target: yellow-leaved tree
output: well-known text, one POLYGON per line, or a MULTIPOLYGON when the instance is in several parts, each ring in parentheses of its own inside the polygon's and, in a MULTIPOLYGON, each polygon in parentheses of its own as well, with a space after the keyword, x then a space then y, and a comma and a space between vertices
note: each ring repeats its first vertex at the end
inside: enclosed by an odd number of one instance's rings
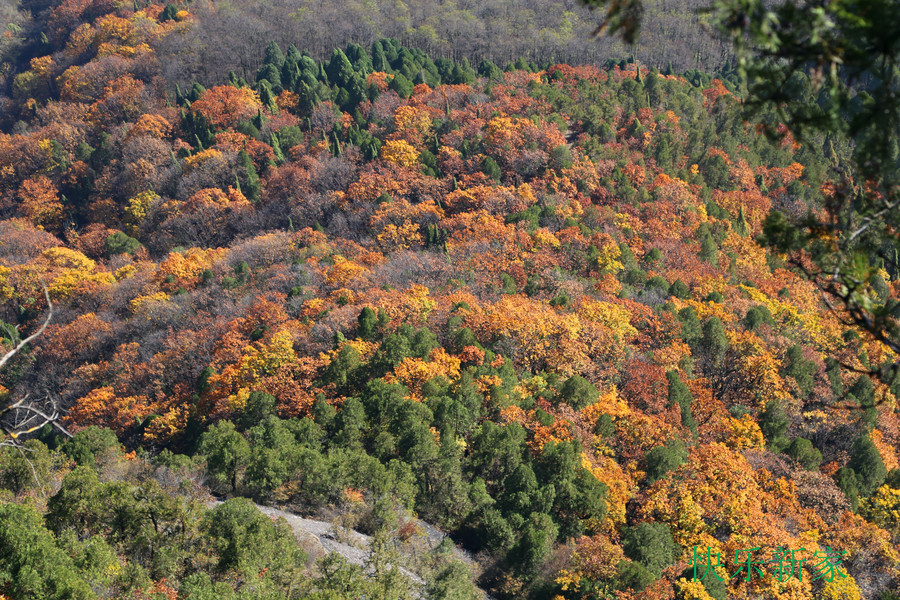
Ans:
POLYGON ((413 146, 405 140, 389 140, 382 146, 381 157, 387 161, 405 167, 410 167, 418 163, 419 157, 419 151, 413 146))

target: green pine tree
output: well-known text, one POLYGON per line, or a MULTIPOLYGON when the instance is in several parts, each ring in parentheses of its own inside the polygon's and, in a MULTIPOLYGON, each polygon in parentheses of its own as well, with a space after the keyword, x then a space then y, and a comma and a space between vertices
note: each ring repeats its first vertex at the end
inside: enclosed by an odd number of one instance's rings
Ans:
POLYGON ((680 408, 682 425, 691 431, 696 438, 698 431, 696 422, 693 417, 691 411, 691 405, 693 398, 688 387, 681 379, 677 372, 673 370, 666 373, 666 377, 668 381, 668 405, 673 407, 676 403, 680 408))

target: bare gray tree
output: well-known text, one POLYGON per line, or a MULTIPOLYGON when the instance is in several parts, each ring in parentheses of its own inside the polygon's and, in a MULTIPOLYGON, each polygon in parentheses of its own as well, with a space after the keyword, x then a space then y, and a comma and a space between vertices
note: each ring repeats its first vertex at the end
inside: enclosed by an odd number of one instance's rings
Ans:
MULTIPOLYGON (((49 424, 68 437, 73 437, 59 421, 60 413, 56 400, 50 396, 33 397, 31 393, 26 393, 23 397, 0 408, 0 428, 6 436, 0 442, 0 446, 9 446, 22 447, 22 437, 39 430, 49 424)), ((20 338, 17 327, 7 326, 6 332, 13 344, 13 348, 0 358, 0 370, 30 343, 43 334, 52 319, 54 308, 47 289, 44 285, 44 292, 48 307, 48 313, 41 326, 26 338, 20 338)))

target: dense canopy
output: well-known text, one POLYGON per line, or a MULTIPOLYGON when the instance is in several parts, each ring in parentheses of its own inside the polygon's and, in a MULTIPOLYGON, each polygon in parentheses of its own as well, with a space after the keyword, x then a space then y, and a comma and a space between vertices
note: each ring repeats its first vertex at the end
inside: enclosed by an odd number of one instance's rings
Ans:
MULTIPOLYGON (((818 285, 776 245, 760 245, 776 211, 793 219, 826 214, 835 172, 851 168, 858 156, 849 132, 792 134, 781 113, 764 107, 747 121, 738 78, 617 58, 602 65, 574 66, 514 49, 518 56, 447 52, 436 29, 434 43, 371 36, 368 42, 306 48, 287 24, 257 31, 215 5, 68 0, 36 3, 0 45, 0 333, 6 351, 40 326, 53 306, 50 326, 5 365, 0 376, 3 407, 5 429, 17 432, 36 410, 59 409, 61 428, 1 440, 0 457, 0 593, 13 598, 474 598, 485 590, 498 599, 894 598, 900 573, 897 384, 867 375, 897 360, 890 347, 825 307, 818 285), (352 528, 371 535, 364 565, 299 546, 287 522, 268 519, 252 502, 334 522, 334 537, 353 541, 352 528), (802 580, 745 562, 752 547, 757 561, 802 548, 809 562, 802 580), (249 51, 197 71, 190 62, 230 40, 249 51), (838 576, 814 578, 813 564, 825 553, 843 553, 838 576), (429 526, 440 527, 468 554, 427 546, 429 526), (691 580, 699 551, 724 563, 701 582, 691 580)), ((868 274, 869 296, 886 306, 898 297, 897 270, 878 266, 868 274)), ((800 74, 794 83, 811 97, 817 83, 800 74)), ((306 6, 293 23, 310 23, 306 6)))

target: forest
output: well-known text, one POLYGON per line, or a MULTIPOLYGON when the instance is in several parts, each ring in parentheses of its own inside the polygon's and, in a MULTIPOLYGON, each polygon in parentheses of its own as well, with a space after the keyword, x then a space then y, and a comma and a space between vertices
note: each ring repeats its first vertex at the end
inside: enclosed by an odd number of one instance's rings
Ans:
MULTIPOLYGON (((898 358, 880 339, 829 309, 803 266, 763 240, 774 213, 796 219, 822 213, 839 191, 832 181, 853 160, 854 142, 845 135, 813 132, 798 140, 774 110, 745 119, 741 82, 718 41, 664 60, 654 44, 688 42, 689 7, 666 30, 648 3, 647 42, 639 53, 589 38, 597 16, 577 4, 535 3, 349 3, 314 10, 301 2, 174 3, 106 0, 34 0, 0 8, 6 28, 0 44, 0 339, 7 356, 0 375, 0 598, 19 600, 394 599, 711 600, 892 599, 900 597, 900 378, 870 376, 898 358), (287 521, 268 518, 257 506, 272 506, 371 536, 371 549, 364 565, 299 545, 287 521), (424 547, 423 521, 450 536, 436 548, 424 547), (496 31, 511 13, 525 20, 515 36, 496 31), (415 28, 394 22, 402 4, 415 28)), ((893 306, 900 293, 896 261, 886 261, 866 283, 871 306, 893 306)), ((789 83, 792 96, 814 101, 817 83, 799 72, 789 83)))

